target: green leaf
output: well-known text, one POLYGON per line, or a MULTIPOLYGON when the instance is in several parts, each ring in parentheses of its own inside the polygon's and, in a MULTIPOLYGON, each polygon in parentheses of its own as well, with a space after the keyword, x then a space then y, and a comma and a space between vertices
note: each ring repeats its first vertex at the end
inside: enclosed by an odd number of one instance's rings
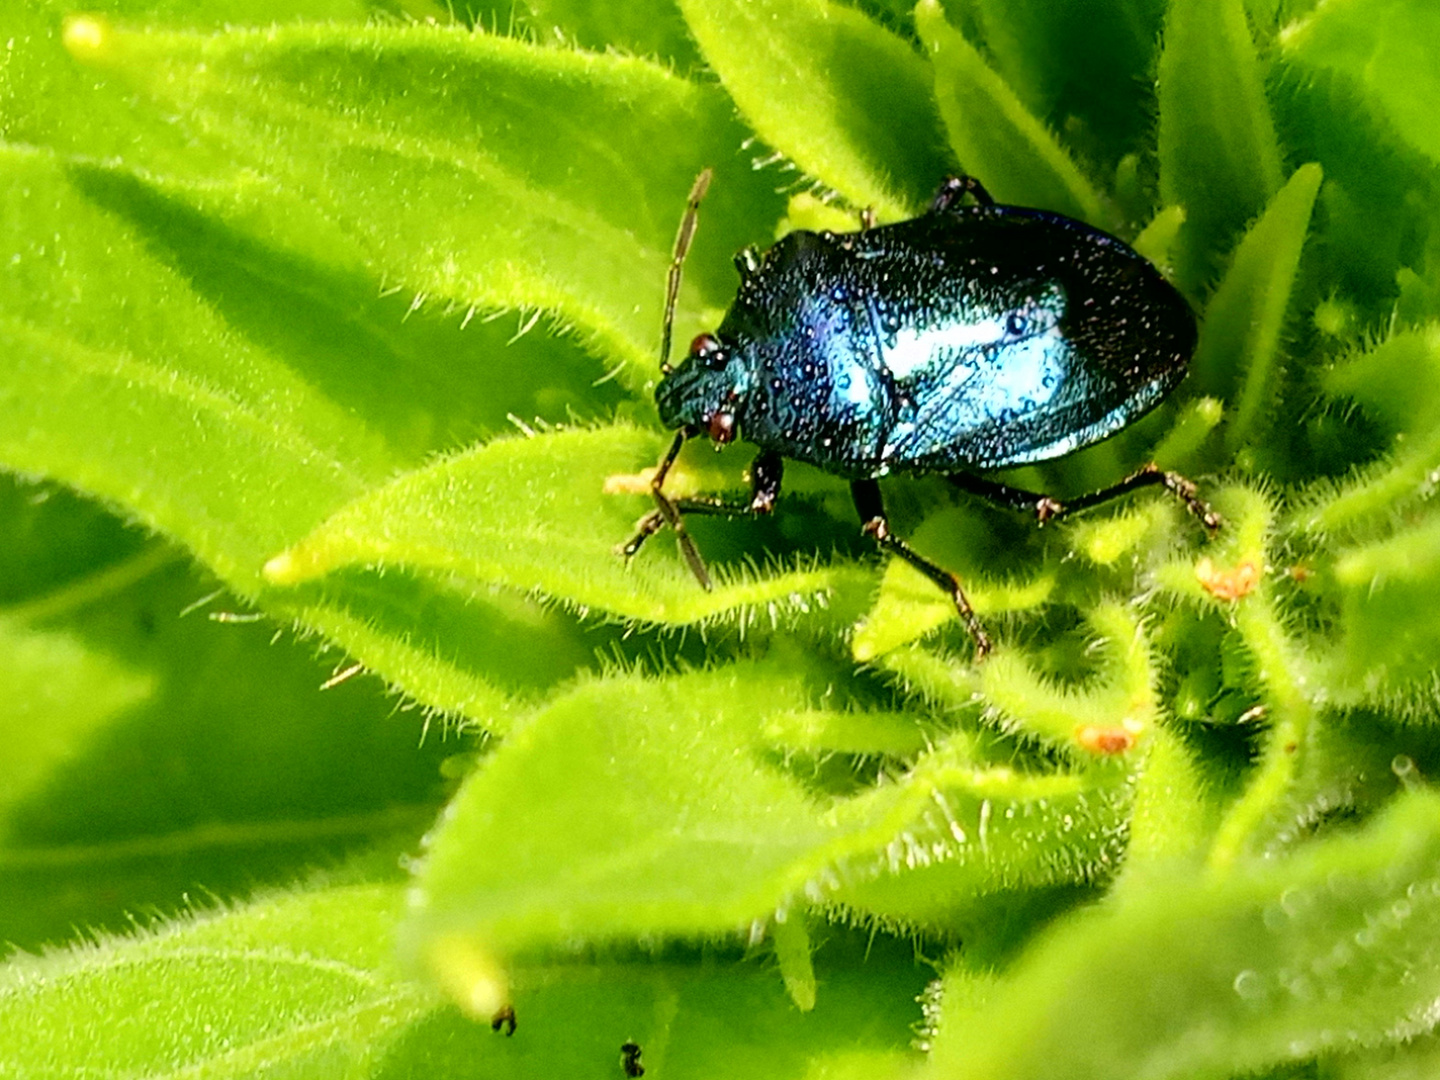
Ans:
POLYGON ((154 692, 153 680, 89 649, 69 634, 33 630, 12 618, 0 617, 0 745, 0 835, 8 825, 8 812, 44 785, 58 764, 78 755, 101 726, 154 692))
POLYGON ((373 434, 267 352, 237 336, 130 229, 90 203, 49 153, 0 147, 0 239, 13 254, 0 269, 0 340, 9 360, 0 374, 0 462, 11 469, 53 477, 123 506, 140 521, 177 539, 239 590, 254 590, 264 558, 387 471, 393 460, 373 434))
POLYGON ((1181 280, 1193 290, 1211 275, 1218 257, 1252 217, 1259 213, 1280 188, 1283 179, 1280 153, 1258 62, 1241 0, 1173 0, 1167 13, 1158 73, 1160 198, 1163 204, 1182 206, 1186 213, 1185 256, 1178 264, 1181 280))
POLYGON ((1334 570, 1343 601, 1343 633, 1335 682, 1342 701, 1381 704, 1404 713, 1432 717, 1435 712, 1433 693, 1435 643, 1440 642, 1440 558, 1440 521, 1432 513, 1388 537, 1339 551, 1334 570))
POLYGON ((1265 432, 1256 429, 1275 412, 1271 407, 1279 386, 1282 334, 1321 176, 1320 166, 1312 164, 1298 168, 1236 248, 1231 264, 1207 306, 1190 375, 1198 390, 1234 400, 1226 418, 1226 447, 1231 454, 1265 432))
POLYGON ((1045 0, 975 0, 966 7, 973 7, 983 45, 999 73, 1037 117, 1106 169, 1149 138, 1153 124, 1153 97, 1143 90, 1151 80, 1165 6, 1162 0, 1117 0, 1105 3, 1055 4, 1045 0))
POLYGON ((746 572, 720 577, 713 592, 700 589, 665 535, 654 537, 628 570, 615 549, 633 534, 636 514, 646 506, 631 494, 606 494, 606 479, 633 473, 659 458, 665 440, 657 434, 624 426, 497 441, 406 475, 337 512, 300 543, 269 560, 265 573, 276 584, 294 584, 351 564, 400 565, 453 576, 476 590, 496 583, 523 590, 536 589, 583 609, 593 608, 631 618, 678 624, 700 621, 737 608, 803 606, 805 598, 832 589, 858 571, 842 569, 797 570, 764 578, 746 572))
POLYGON ((0 1049, 0 1068, 27 1076, 56 1078, 83 1074, 334 1075, 361 1068, 386 1039, 433 1008, 433 996, 401 979, 390 960, 389 925, 400 900, 396 888, 367 886, 269 898, 231 913, 198 918, 134 940, 103 938, 92 946, 40 959, 21 958, 0 969, 0 1028, 9 1034, 0 1049))
POLYGON ((1440 801, 1418 791, 1404 798, 1383 818, 1363 832, 1318 843, 1284 861, 1245 864, 1223 878, 1169 874, 1061 926, 1024 959, 984 1005, 938 1033, 929 1072, 942 1077, 1068 1080, 1133 1075, 1168 1077, 1249 1073, 1333 1051, 1396 1041, 1429 1029, 1429 1005, 1440 991, 1440 874, 1440 801))
POLYGON ((1352 357, 1323 374, 1323 385, 1328 395, 1356 400, 1383 422, 1394 441, 1395 450, 1381 460, 1355 469, 1343 482, 1323 481, 1309 491, 1294 516, 1298 527, 1311 532, 1329 532, 1387 519, 1397 507, 1427 496, 1433 484, 1432 476, 1440 461, 1440 413, 1434 408, 1440 391, 1440 344, 1433 327, 1394 334, 1379 344, 1352 357))
POLYGON ((1440 129, 1426 103, 1440 97, 1440 75, 1433 61, 1431 44, 1440 38, 1440 12, 1430 5, 1399 0, 1343 0, 1324 4, 1286 28, 1279 38, 1283 55, 1305 66, 1338 72, 1358 83, 1394 126, 1412 145, 1440 164, 1440 129))
POLYGON ((542 43, 560 37, 573 41, 583 48, 599 51, 616 50, 640 56, 657 58, 682 70, 695 68, 701 61, 675 0, 527 0, 528 13, 512 11, 496 3, 496 22, 519 15, 527 26, 533 27, 542 43))
MULTIPOLYGON (((468 746, 437 725, 425 739, 426 718, 397 708, 381 686, 333 653, 317 658, 316 642, 296 642, 190 567, 175 549, 153 543, 149 548, 6 610, 6 625, 25 624, 39 642, 64 643, 87 658, 88 681, 48 683, 15 702, 17 716, 52 703, 54 710, 26 728, 22 746, 54 750, 42 775, 8 804, 0 860, 0 939, 32 947, 73 937, 78 926, 121 930, 133 926, 133 913, 183 910, 199 885, 222 897, 291 878, 318 862, 329 864, 363 846, 412 838, 432 817, 442 797, 441 760, 468 746), (60 707, 68 696, 81 700, 74 716, 114 703, 116 674, 143 691, 103 725, 66 729, 60 707)), ((28 668, 17 666, 11 673, 21 691, 28 668)), ((58 527, 50 535, 62 547, 68 535, 58 527)), ((22 755, 13 760, 18 770, 36 763, 22 755)))
POLYGON ((580 686, 518 729, 463 789, 431 841, 407 935, 421 951, 446 948, 447 937, 459 932, 506 958, 582 936, 594 942, 647 934, 707 935, 740 929, 773 913, 824 864, 813 855, 832 834, 799 786, 747 755, 765 716, 805 708, 809 703, 798 682, 748 666, 660 681, 621 677, 580 686), (537 785, 536 769, 548 779, 537 785))
POLYGON ((880 938, 868 951, 866 935, 833 933, 814 959, 821 988, 813 1011, 801 1012, 788 999, 768 950, 746 961, 733 951, 668 949, 661 956, 612 957, 520 965, 514 969, 512 995, 518 1026, 514 1039, 494 1035, 485 1016, 473 1020, 454 1009, 436 1010, 396 1040, 372 1073, 378 1079, 483 1077, 510 1080, 567 1077, 607 1080, 623 1076, 621 1045, 635 1042, 646 1074, 693 1080, 743 1080, 759 1076, 781 1080, 864 1080, 901 1075, 919 1062, 909 1042, 920 1009, 914 1004, 928 973, 909 949, 880 938))
POLYGON ((210 36, 127 33, 102 26, 94 41, 74 50, 84 60, 135 87, 230 164, 221 175, 173 170, 161 177, 163 189, 266 244, 281 243, 326 267, 371 276, 404 293, 412 309, 431 304, 465 313, 519 310, 526 328, 545 313, 640 386, 654 377, 665 269, 689 184, 703 165, 716 168, 715 196, 707 202, 705 243, 689 268, 685 315, 691 319, 703 295, 716 304, 734 287, 728 255, 779 216, 775 196, 738 153, 744 137, 722 95, 641 60, 541 48, 515 40, 440 26, 294 27, 210 36), (649 162, 642 171, 621 166, 634 159, 649 162), (654 155, 657 145, 683 153, 654 155))
POLYGON ((907 43, 851 8, 823 0, 727 0, 721 3, 681 0, 681 7, 706 59, 756 132, 808 174, 839 193, 855 208, 873 208, 883 221, 915 213, 953 167, 944 151, 945 141, 929 93, 931 75, 926 63, 907 43))
POLYGON ((1055 138, 960 33, 949 26, 939 0, 923 0, 916 8, 917 30, 927 46, 935 73, 935 92, 956 156, 965 170, 978 178, 999 201, 1050 209, 1100 225, 1110 218, 1099 196, 1055 138))

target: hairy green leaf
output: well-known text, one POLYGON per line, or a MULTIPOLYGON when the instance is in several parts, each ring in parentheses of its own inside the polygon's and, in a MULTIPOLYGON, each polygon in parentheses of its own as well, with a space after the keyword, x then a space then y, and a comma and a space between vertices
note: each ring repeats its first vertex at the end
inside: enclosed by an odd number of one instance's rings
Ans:
POLYGON ((917 210, 953 167, 946 156, 939 120, 928 94, 931 76, 925 61, 905 42, 852 8, 826 0, 770 0, 716 3, 681 0, 681 7, 705 57, 758 134, 802 169, 859 208, 872 208, 883 220, 904 217, 917 210))
POLYGON ((1440 130, 1425 103, 1440 95, 1440 73, 1433 62, 1432 43, 1440 37, 1440 12, 1430 5, 1394 0, 1344 0, 1326 3, 1284 29, 1279 41, 1285 55, 1307 66, 1336 71, 1359 83, 1400 133, 1434 162, 1440 163, 1440 130))
POLYGON ((1257 428, 1273 411, 1270 407, 1279 383, 1280 347, 1300 257, 1321 179, 1320 166, 1312 164, 1298 168, 1236 248, 1233 260, 1206 308, 1191 375, 1199 390, 1234 399, 1226 418, 1226 447, 1232 454, 1258 435, 1257 428))
POLYGON ((433 1007, 432 995, 399 977, 390 960, 389 928, 399 899, 395 888, 360 887, 270 898, 229 914, 203 916, 136 939, 103 938, 89 947, 34 960, 19 959, 0 969, 0 1028, 10 1034, 0 1049, 0 1065, 20 1075, 57 1078, 95 1072, 138 1075, 336 1075, 362 1067, 386 1038, 433 1007))
POLYGON ((1286 860, 1237 867, 1228 877, 1194 879, 1188 874, 1169 874, 1057 929, 982 1006, 940 1032, 929 1071, 942 1077, 1069 1078, 1141 1075, 1158 1078, 1250 1072, 1334 1050, 1359 1048, 1425 1031, 1440 982, 1436 929, 1440 914, 1440 806, 1433 795, 1413 793, 1366 831, 1316 845, 1286 860))
POLYGON ((407 475, 342 509, 297 545, 271 558, 265 572, 275 584, 294 584, 350 564, 401 565, 454 576, 478 589, 497 583, 524 590, 536 589, 573 605, 655 622, 690 623, 739 607, 802 605, 806 598, 835 587, 849 571, 818 569, 757 578, 747 572, 722 578, 712 592, 700 589, 665 534, 653 538, 628 570, 614 549, 634 532, 636 512, 646 508, 632 493, 606 494, 606 480, 631 474, 659 457, 664 442, 655 434, 625 427, 611 427, 497 441, 407 475))
POLYGON ((1181 281, 1193 289, 1209 277, 1218 259, 1250 219, 1260 212, 1279 189, 1283 179, 1279 149, 1259 65, 1241 0, 1173 0, 1167 14, 1158 74, 1160 198, 1165 205, 1179 205, 1186 211, 1185 256, 1178 264, 1181 281))
POLYGON ((167 189, 268 245, 279 242, 326 267, 367 274, 404 294, 412 309, 431 304, 465 313, 521 310, 526 330, 543 314, 571 329, 637 387, 652 379, 668 253, 691 180, 703 165, 716 169, 715 197, 706 204, 706 243, 690 268, 687 316, 706 293, 714 304, 732 287, 728 256, 773 219, 761 208, 777 206, 741 152, 743 137, 721 95, 645 61, 543 48, 512 39, 442 26, 296 27, 210 36, 126 33, 102 26, 93 41, 74 48, 78 56, 135 87, 231 164, 220 186, 213 175, 164 174, 167 189), (643 171, 623 167, 630 160, 649 160, 643 171), (658 145, 678 152, 654 157, 658 145))
POLYGON ((12 254, 0 269, 0 339, 9 359, 0 377, 0 461, 12 469, 46 475, 123 506, 141 521, 178 539, 223 577, 245 591, 255 588, 264 557, 384 473, 393 460, 377 438, 270 354, 238 337, 187 287, 185 280, 151 254, 133 231, 83 198, 62 164, 48 153, 0 147, 0 235, 12 254))
POLYGON ((917 28, 928 49, 935 74, 935 92, 956 156, 964 169, 979 179, 999 201, 1051 209, 1102 226, 1109 217, 1099 196, 1055 138, 960 33, 949 26, 939 0, 922 0, 916 10, 917 28))

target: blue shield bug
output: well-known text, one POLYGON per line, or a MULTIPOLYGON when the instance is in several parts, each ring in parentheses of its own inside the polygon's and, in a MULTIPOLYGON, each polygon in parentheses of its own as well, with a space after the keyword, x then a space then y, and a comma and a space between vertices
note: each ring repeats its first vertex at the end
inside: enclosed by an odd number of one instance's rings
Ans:
POLYGON ((1104 439, 1152 410, 1183 378, 1196 341, 1196 322, 1189 305, 1152 265, 1117 238, 1068 217, 1036 209, 998 205, 973 177, 949 178, 920 218, 850 233, 792 231, 762 256, 749 249, 735 258, 742 284, 718 330, 696 336, 685 359, 673 369, 667 361, 680 275, 711 174, 706 169, 692 188, 668 275, 657 404, 662 422, 679 431, 650 483, 656 505, 621 552, 631 557, 648 537, 668 524, 676 533, 691 572, 708 589, 709 575, 684 526, 684 514, 759 515, 774 510, 785 457, 803 461, 849 480, 863 529, 884 549, 909 562, 951 597, 982 658, 991 644, 955 576, 912 550, 889 526, 877 480, 891 473, 941 473, 962 490, 1007 507, 1034 513, 1042 523, 1147 485, 1163 485, 1212 531, 1221 524, 1187 479, 1149 465, 1111 487, 1062 502, 973 475, 1059 457, 1104 439), (663 482, 685 441, 702 434, 723 445, 741 436, 761 449, 751 468, 750 499, 669 498, 663 482))

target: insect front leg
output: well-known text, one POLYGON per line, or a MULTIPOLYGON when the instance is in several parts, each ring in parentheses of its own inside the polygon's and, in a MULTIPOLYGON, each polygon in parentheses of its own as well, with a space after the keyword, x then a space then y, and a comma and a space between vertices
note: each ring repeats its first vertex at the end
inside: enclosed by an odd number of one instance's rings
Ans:
POLYGON ((1151 463, 1114 485, 1064 501, 967 474, 953 474, 946 477, 948 481, 962 490, 997 505, 1022 512, 1034 513, 1042 524, 1095 506, 1140 488, 1159 485, 1171 491, 1211 534, 1222 526, 1222 519, 1198 495, 1196 484, 1177 473, 1165 471, 1151 463))
POLYGON ((750 517, 767 515, 772 512, 781 490, 784 460, 774 451, 763 451, 752 464, 750 471, 751 495, 746 501, 712 496, 698 496, 671 500, 661 493, 661 485, 684 439, 682 433, 652 480, 652 492, 657 502, 657 509, 646 515, 637 526, 637 534, 619 550, 628 561, 648 538, 667 524, 675 529, 688 565, 702 586, 709 590, 711 581, 697 550, 683 525, 683 514, 700 514, 733 517, 750 517))
POLYGON ((991 642, 955 575, 920 555, 891 532, 878 482, 872 479, 851 482, 852 496, 865 533, 873 537, 881 548, 903 559, 927 577, 950 596, 965 627, 975 643, 976 659, 981 660, 992 650, 991 642))

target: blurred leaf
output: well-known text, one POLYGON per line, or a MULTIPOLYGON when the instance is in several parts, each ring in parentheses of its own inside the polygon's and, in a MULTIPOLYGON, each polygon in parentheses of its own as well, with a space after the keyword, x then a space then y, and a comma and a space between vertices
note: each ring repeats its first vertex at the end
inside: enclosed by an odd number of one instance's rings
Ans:
POLYGON ((948 25, 939 0, 923 0, 916 8, 917 29, 928 49, 935 72, 935 92, 956 156, 965 170, 980 179, 997 201, 1050 209, 1102 226, 1109 217, 1098 195, 1056 139, 961 34, 948 25))
POLYGON ((1440 11, 1430 5, 1402 0, 1331 0, 1284 29, 1279 41, 1285 55, 1307 66, 1335 70, 1358 82, 1406 140, 1440 164, 1440 126, 1425 103, 1440 97, 1440 73, 1434 63, 1432 43, 1440 39, 1440 11))
MULTIPOLYGON (((431 819, 441 798, 440 760, 468 746, 437 722, 427 739, 425 717, 396 707, 376 682, 335 656, 317 660, 315 643, 296 643, 176 558, 176 551, 159 545, 8 610, 6 619, 46 628, 26 632, 89 657, 93 681, 59 681, 14 702, 17 717, 51 702, 57 705, 30 737, 56 751, 45 771, 8 806, 0 854, 0 939, 32 946, 73 936, 76 926, 128 928, 134 911, 171 912, 189 905, 187 894, 220 895, 288 879, 308 866, 327 863, 362 846, 414 835, 431 819), (116 674, 142 693, 103 726, 67 730, 59 705, 73 695, 80 715, 114 704, 116 674)), ((19 665, 9 673, 18 681, 34 670, 19 665)))
POLYGON ((931 74, 925 61, 905 42, 855 10, 827 0, 725 0, 724 4, 679 0, 686 19, 706 59, 756 132, 807 174, 837 192, 856 208, 873 208, 882 221, 906 217, 918 210, 953 168, 944 150, 945 140, 929 94, 931 74))
POLYGON ((1165 5, 1162 0, 1088 0, 1057 5, 1044 0, 977 0, 974 5, 987 52, 997 69, 1030 110, 1053 130, 1064 132, 1073 149, 1082 151, 1100 166, 1109 166, 1148 137, 1153 121, 1153 98, 1141 89, 1151 79, 1165 5))
POLYGON ((1419 791, 1402 799, 1383 819, 1361 833, 1314 845, 1286 860, 1239 866, 1229 877, 1199 879, 1172 873, 1056 929, 977 1010, 936 1037, 930 1071, 945 1077, 1070 1078, 1139 1075, 1159 1078, 1253 1072, 1327 1051, 1354 1049, 1419 1033, 1429 1027, 1428 1009, 1440 988, 1440 827, 1440 801, 1419 791))
POLYGON ((154 692, 152 680, 86 648, 71 635, 33 630, 0 616, 0 736, 0 835, 8 825, 8 811, 44 784, 57 764, 77 756, 99 727, 154 692))
POLYGON ((1321 379, 1328 395, 1356 400, 1382 421, 1393 438, 1394 451, 1381 460, 1355 469, 1342 482, 1323 481, 1308 492, 1295 516, 1300 527, 1311 532, 1329 532, 1389 518, 1397 507, 1430 495, 1435 468, 1440 467, 1440 411, 1435 407, 1440 398, 1440 341, 1432 326, 1418 330, 1401 332, 1329 369, 1321 379))
POLYGON ((1182 283, 1194 290, 1211 276, 1219 256, 1280 188, 1283 178, 1280 154, 1259 65, 1241 0, 1173 0, 1167 14, 1158 74, 1160 198, 1163 204, 1185 208, 1185 257, 1176 263, 1182 283))

